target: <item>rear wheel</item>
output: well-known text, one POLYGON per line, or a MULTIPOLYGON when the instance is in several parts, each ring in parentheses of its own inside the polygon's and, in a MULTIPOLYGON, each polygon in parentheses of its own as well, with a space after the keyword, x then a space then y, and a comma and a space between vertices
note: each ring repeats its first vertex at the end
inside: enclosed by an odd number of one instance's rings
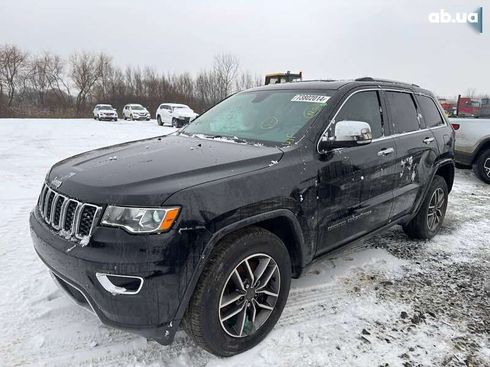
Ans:
POLYGON ((490 149, 488 149, 482 152, 481 152, 473 165, 473 170, 477 177, 484 182, 488 184, 490 184, 490 149))
POLYGON ((222 356, 229 356, 240 353, 253 347, 266 337, 277 322, 285 305, 289 291, 291 275, 291 266, 288 251, 280 239, 269 231, 256 227, 250 227, 227 237, 218 244, 201 276, 184 319, 184 328, 197 344, 214 354, 222 356))
POLYGON ((448 189, 445 180, 440 176, 435 175, 426 197, 417 214, 407 225, 403 226, 403 230, 409 237, 417 239, 429 239, 435 236, 441 227, 444 219, 447 207, 448 189))
POLYGON ((134 117, 132 113, 130 116, 130 120, 133 121, 134 121, 134 117))

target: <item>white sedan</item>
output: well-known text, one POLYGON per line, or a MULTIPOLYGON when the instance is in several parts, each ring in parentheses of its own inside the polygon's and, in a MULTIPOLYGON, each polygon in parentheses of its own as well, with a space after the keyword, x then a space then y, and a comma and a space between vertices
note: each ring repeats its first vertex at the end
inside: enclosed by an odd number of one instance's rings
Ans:
POLYGON ((189 106, 183 104, 169 103, 162 103, 158 108, 156 112, 156 116, 158 125, 162 126, 166 124, 169 124, 175 127, 179 128, 187 124, 198 116, 189 106))

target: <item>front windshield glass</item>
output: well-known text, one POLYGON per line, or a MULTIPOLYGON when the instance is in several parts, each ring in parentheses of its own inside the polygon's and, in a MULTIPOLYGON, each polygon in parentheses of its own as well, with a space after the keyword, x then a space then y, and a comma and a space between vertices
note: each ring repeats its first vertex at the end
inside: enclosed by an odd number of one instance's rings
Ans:
POLYGON ((102 110, 113 110, 113 107, 110 105, 102 105, 104 106, 100 106, 99 109, 102 110))
POLYGON ((329 97, 334 93, 330 90, 311 91, 301 90, 265 90, 239 93, 223 101, 199 117, 181 132, 190 135, 203 135, 207 137, 214 137, 268 142, 275 143, 291 143, 297 140, 298 136, 303 129, 327 105, 329 97))
POLYGON ((139 105, 133 105, 131 106, 132 110, 144 110, 144 107, 139 105))

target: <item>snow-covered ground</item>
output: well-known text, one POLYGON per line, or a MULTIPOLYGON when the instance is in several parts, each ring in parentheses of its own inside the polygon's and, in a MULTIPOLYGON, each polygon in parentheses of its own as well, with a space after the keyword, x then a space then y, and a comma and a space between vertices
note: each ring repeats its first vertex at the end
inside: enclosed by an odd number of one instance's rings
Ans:
POLYGON ((169 133, 174 129, 158 127, 155 122, 99 122, 91 120, 22 120, 4 119, 0 123, 0 366, 21 365, 46 366, 89 365, 114 366, 128 365, 141 366, 348 366, 490 366, 489 334, 490 330, 490 187, 477 180, 470 171, 458 171, 442 233, 430 242, 409 241, 399 227, 368 241, 338 250, 308 267, 303 277, 293 282, 289 300, 278 325, 261 345, 241 355, 226 359, 218 358, 198 348, 183 332, 179 332, 173 345, 165 347, 140 337, 102 325, 93 315, 74 305, 56 287, 32 247, 28 227, 28 213, 35 204, 48 167, 62 158, 87 150, 120 142, 169 133))

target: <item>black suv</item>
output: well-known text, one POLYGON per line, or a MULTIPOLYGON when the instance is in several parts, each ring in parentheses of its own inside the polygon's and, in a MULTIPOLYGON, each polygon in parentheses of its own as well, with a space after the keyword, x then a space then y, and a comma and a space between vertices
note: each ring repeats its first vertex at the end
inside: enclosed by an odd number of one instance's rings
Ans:
POLYGON ((140 334, 164 344, 170 344, 180 324, 199 345, 215 354, 229 356, 247 350, 261 341, 277 323, 288 297, 291 277, 299 277, 304 267, 317 257, 345 244, 370 236, 399 223, 411 238, 429 239, 437 233, 443 221, 454 176, 453 150, 454 134, 433 94, 415 85, 362 77, 353 81, 315 81, 270 85, 241 92, 226 99, 199 117, 187 127, 171 135, 126 143, 80 154, 55 164, 46 177, 37 206, 30 215, 31 232, 36 252, 49 268, 56 282, 78 303, 91 309, 104 323, 140 334))

